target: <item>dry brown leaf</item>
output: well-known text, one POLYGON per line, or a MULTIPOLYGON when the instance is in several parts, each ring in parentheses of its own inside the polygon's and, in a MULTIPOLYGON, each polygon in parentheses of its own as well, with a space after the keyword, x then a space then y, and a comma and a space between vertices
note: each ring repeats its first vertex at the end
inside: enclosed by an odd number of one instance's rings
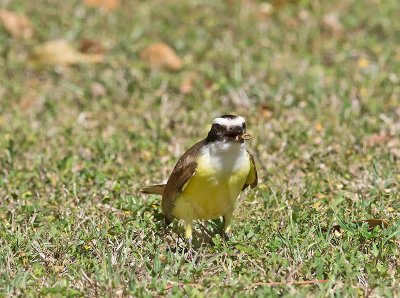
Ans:
POLYGON ((112 11, 116 9, 120 4, 120 1, 118 0, 86 0, 84 1, 85 5, 90 6, 99 7, 104 9, 108 11, 112 11))
POLYGON ((35 99, 31 94, 27 95, 24 95, 21 99, 19 103, 19 106, 24 110, 28 110, 34 105, 35 99))
POLYGON ((60 39, 58 40, 49 41, 39 46, 35 49, 32 57, 32 61, 39 64, 46 65, 60 65, 64 66, 77 64, 82 63, 101 63, 104 59, 104 55, 100 54, 85 54, 78 51, 74 49, 70 43, 64 40, 60 39))
POLYGON ((79 51, 82 53, 100 54, 104 54, 106 51, 105 47, 99 41, 90 39, 84 39, 80 41, 79 51))
POLYGON ((173 49, 167 45, 162 43, 154 43, 141 51, 140 56, 141 59, 148 62, 151 67, 156 68, 164 68, 172 70, 179 70, 183 67, 183 63, 181 59, 177 55, 173 49))
MULTIPOLYGON (((368 230, 371 231, 377 226, 379 226, 382 228, 386 228, 390 225, 389 224, 386 219, 368 219, 364 220, 358 220, 351 223, 358 225, 356 226, 360 226, 365 223, 368 225, 368 230)), ((341 229, 340 225, 335 225, 332 227, 332 231, 336 232, 336 231, 340 232, 341 230, 341 229)))
POLYGON ((271 2, 275 10, 277 10, 282 8, 287 4, 291 2, 287 0, 275 0, 271 1, 271 2))
POLYGON ((273 116, 273 109, 271 106, 267 105, 263 105, 259 107, 258 108, 258 113, 256 114, 255 121, 257 123, 265 121, 269 121, 273 116))
POLYGON ((371 230, 377 226, 379 226, 383 228, 387 228, 389 225, 389 223, 384 219, 368 219, 364 220, 359 220, 355 222, 358 225, 362 225, 360 224, 367 223, 369 228, 371 230))
POLYGON ((0 22, 7 31, 14 37, 20 38, 21 37, 26 38, 30 38, 34 35, 34 30, 31 22, 26 16, 9 11, 4 9, 0 9, 0 22))
POLYGON ((263 105, 260 112, 261 116, 265 119, 269 119, 273 116, 273 112, 271 107, 266 105, 263 105))
POLYGON ((364 140, 365 145, 369 147, 377 146, 378 145, 385 144, 389 141, 391 140, 391 136, 385 133, 377 133, 366 137, 364 140))

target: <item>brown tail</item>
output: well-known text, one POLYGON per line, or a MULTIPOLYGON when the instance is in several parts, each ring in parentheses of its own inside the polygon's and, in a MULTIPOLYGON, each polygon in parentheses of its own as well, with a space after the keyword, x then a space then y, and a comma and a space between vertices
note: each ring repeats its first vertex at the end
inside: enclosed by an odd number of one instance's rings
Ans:
POLYGON ((161 184, 157 185, 151 185, 144 188, 140 190, 141 193, 148 194, 153 194, 162 195, 164 191, 165 184, 161 184))

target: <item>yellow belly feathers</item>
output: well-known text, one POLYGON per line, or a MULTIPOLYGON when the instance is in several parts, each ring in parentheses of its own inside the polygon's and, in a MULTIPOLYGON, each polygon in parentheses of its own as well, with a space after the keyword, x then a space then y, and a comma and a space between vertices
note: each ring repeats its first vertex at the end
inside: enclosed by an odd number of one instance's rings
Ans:
POLYGON ((174 208, 172 213, 175 217, 186 220, 190 220, 201 219, 205 220, 218 218, 226 213, 232 213, 236 201, 247 178, 250 171, 250 163, 248 155, 245 150, 241 155, 239 159, 237 158, 231 161, 225 160, 225 165, 216 165, 208 153, 199 156, 197 163, 197 168, 193 176, 188 182, 180 196, 176 199, 174 208))

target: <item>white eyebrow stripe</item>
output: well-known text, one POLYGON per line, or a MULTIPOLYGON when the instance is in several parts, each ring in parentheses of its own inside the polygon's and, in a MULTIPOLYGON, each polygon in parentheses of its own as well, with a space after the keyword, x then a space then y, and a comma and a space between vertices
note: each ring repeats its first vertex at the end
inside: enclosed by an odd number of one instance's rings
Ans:
POLYGON ((245 120, 243 117, 239 116, 237 117, 232 119, 228 118, 223 118, 219 117, 214 119, 212 123, 213 124, 219 124, 226 127, 235 126, 242 126, 244 122, 245 124, 245 120))

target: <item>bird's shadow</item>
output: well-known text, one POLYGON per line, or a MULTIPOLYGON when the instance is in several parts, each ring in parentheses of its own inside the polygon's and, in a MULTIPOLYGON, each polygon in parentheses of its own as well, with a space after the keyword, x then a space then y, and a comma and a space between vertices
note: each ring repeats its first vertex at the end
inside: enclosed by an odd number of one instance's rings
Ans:
MULTIPOLYGON (((220 234, 222 226, 222 221, 220 219, 204 222, 198 221, 194 223, 193 232, 193 238, 192 243, 195 247, 199 247, 203 245, 214 245, 213 238, 216 235, 220 234)), ((172 228, 172 232, 177 235, 181 237, 186 233, 182 224, 180 224, 178 220, 175 220, 172 228)))
POLYGON ((217 235, 221 235, 222 226, 223 226, 222 218, 208 221, 204 222, 198 221, 194 222, 193 233, 193 238, 191 243, 184 237, 185 231, 181 221, 175 219, 173 223, 169 225, 165 224, 164 220, 159 216, 156 217, 160 219, 157 223, 157 229, 156 233, 160 238, 167 239, 171 247, 172 251, 176 252, 179 250, 185 251, 189 247, 196 250, 203 246, 214 246, 213 238, 217 235), (175 250, 172 249, 172 246, 175 247, 175 250))
POLYGON ((193 237, 191 243, 184 237, 185 231, 183 221, 175 219, 171 224, 167 225, 164 220, 164 216, 160 211, 155 211, 153 215, 156 221, 156 230, 155 234, 159 237, 165 240, 168 246, 168 251, 176 253, 177 252, 185 253, 189 250, 194 250, 196 251, 202 247, 209 246, 215 246, 213 239, 216 235, 220 235, 223 239, 225 241, 229 239, 222 231, 223 227, 223 218, 221 217, 217 219, 204 221, 197 220, 193 222, 193 237))

